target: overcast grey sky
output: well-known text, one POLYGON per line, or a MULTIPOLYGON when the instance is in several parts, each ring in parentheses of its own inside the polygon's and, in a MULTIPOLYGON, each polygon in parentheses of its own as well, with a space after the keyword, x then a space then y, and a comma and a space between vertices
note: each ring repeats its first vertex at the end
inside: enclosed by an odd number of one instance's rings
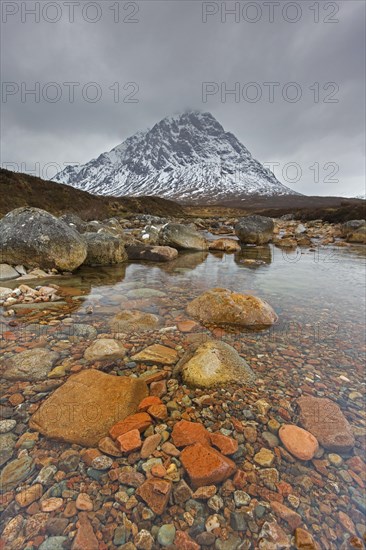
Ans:
POLYGON ((121 2, 115 0, 98 2, 70 1, 18 2, 2 0, 2 139, 1 164, 51 178, 57 165, 61 168, 72 162, 83 163, 110 149, 138 130, 146 129, 165 116, 189 109, 210 111, 226 129, 234 133, 259 161, 272 168, 279 180, 296 190, 307 194, 352 196, 364 194, 365 104, 365 0, 248 2, 153 1, 121 2), (26 93, 33 88, 37 94, 26 93))

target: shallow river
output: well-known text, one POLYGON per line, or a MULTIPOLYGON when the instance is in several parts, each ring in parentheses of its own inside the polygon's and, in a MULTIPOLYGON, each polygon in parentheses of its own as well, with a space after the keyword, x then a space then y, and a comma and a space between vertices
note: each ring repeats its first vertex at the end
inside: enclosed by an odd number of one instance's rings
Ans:
MULTIPOLYGON (((143 310, 164 316, 166 332, 132 334, 127 340, 139 349, 166 340, 184 348, 187 336, 176 329, 176 321, 188 318, 184 310, 189 301, 208 288, 223 287, 240 292, 254 294, 268 301, 279 316, 279 323, 270 329, 258 332, 213 331, 214 336, 234 346, 249 363, 259 380, 254 400, 262 397, 277 408, 287 408, 290 422, 296 423, 295 399, 301 393, 310 393, 319 397, 328 397, 337 402, 351 424, 356 437, 355 453, 362 456, 366 433, 366 414, 360 393, 364 393, 364 359, 365 264, 366 248, 361 246, 341 247, 317 247, 288 253, 272 246, 249 248, 239 254, 210 253, 202 252, 181 254, 177 260, 164 264, 132 262, 120 267, 102 268, 83 268, 68 278, 54 278, 48 281, 62 286, 67 297, 67 305, 47 313, 37 309, 26 313, 19 311, 16 318, 18 326, 8 327, 9 318, 2 318, 2 327, 7 336, 3 341, 6 352, 15 352, 30 340, 45 338, 50 349, 55 349, 65 358, 76 356, 75 363, 82 364, 83 338, 73 335, 72 322, 93 325, 99 334, 111 335, 109 320, 122 308, 143 310)), ((320 482, 306 493, 298 511, 306 517, 306 503, 311 507, 307 521, 308 527, 324 547, 334 548, 340 546, 345 530, 334 515, 340 511, 345 512, 356 526, 356 535, 361 536, 361 514, 366 510, 362 500, 363 487, 348 473, 349 467, 331 468, 325 472, 308 462, 306 469, 320 472, 320 482)), ((280 475, 303 495, 304 489, 299 480, 304 471, 292 472, 290 466, 284 466, 280 475)), ((234 415, 236 410, 247 405, 244 400, 228 404, 228 411, 234 415)), ((211 333, 208 329, 201 327, 197 333, 211 333)), ((318 458, 327 458, 327 452, 318 458)))

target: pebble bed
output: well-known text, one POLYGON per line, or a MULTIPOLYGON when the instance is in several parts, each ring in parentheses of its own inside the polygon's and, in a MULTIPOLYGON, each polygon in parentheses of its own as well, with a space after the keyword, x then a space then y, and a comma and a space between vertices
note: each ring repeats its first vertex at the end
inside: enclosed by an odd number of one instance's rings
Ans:
POLYGON ((221 550, 259 548, 265 550, 281 548, 363 548, 365 543, 365 470, 366 416, 364 404, 364 344, 363 327, 365 247, 357 246, 345 248, 321 247, 285 252, 272 246, 254 247, 235 255, 216 252, 184 253, 168 264, 129 263, 115 268, 83 268, 71 277, 57 279, 61 299, 52 310, 41 307, 17 310, 15 317, 0 317, 2 353, 5 359, 40 346, 59 355, 46 380, 22 381, 2 380, 0 435, 2 468, 8 467, 3 485, 13 476, 14 486, 0 494, 3 530, 0 547, 12 550, 115 549, 133 550, 210 548, 221 550), (84 368, 93 368, 118 376, 147 377, 150 395, 160 398, 167 411, 141 434, 142 439, 160 434, 158 445, 148 457, 141 458, 141 449, 117 458, 103 453, 95 458, 82 446, 53 441, 29 429, 29 419, 51 392, 84 368), (204 342, 207 337, 220 339, 234 347, 256 373, 256 381, 250 389, 239 384, 210 390, 187 388, 174 374, 174 365, 156 365, 135 361, 130 358, 151 344, 162 344, 182 355, 192 343, 204 342), (356 443, 351 452, 339 454, 320 447, 311 461, 298 460, 284 448, 277 433, 282 424, 298 424, 297 398, 304 395, 326 397, 337 403, 353 429, 356 443), (182 420, 203 424, 209 432, 221 433, 239 444, 231 457, 241 474, 195 492, 180 459, 180 452, 172 443, 172 429, 182 420), (188 318, 185 309, 188 303, 202 292, 215 286, 258 295, 272 305, 279 317, 279 323, 267 331, 247 332, 200 325, 188 318), (164 319, 161 327, 144 332, 112 333, 110 321, 121 309, 138 310, 155 314, 164 319), (140 496, 139 487, 152 476, 173 484, 169 499, 161 515, 140 496), (114 338, 123 343, 126 353, 122 359, 90 362, 84 358, 85 349, 98 338, 114 338))

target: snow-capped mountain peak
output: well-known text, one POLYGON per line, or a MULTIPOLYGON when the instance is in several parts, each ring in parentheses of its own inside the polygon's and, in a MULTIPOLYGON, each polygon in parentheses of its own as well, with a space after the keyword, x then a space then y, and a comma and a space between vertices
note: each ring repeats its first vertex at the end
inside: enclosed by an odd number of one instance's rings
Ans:
POLYGON ((111 150, 81 166, 68 166, 54 177, 55 181, 68 184, 98 195, 130 196, 153 195, 185 202, 214 203, 257 195, 266 196, 293 195, 298 194, 280 183, 272 172, 264 167, 254 159, 244 145, 231 132, 226 132, 219 122, 209 112, 187 111, 182 114, 170 116, 163 119, 148 130, 138 132, 111 150))

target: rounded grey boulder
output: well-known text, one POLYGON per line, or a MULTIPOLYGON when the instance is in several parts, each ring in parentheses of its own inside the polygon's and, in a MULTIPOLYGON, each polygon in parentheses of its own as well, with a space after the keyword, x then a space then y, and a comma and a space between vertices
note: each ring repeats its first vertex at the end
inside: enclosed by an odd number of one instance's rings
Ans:
POLYGON ((201 234, 192 227, 176 223, 169 223, 161 228, 159 235, 159 244, 164 246, 165 245, 180 249, 203 250, 208 250, 208 244, 205 238, 201 236, 201 234))
POLYGON ((191 387, 198 387, 207 388, 219 386, 224 386, 230 383, 237 383, 251 385, 255 379, 255 375, 248 364, 238 353, 234 348, 224 342, 209 340, 195 348, 188 350, 175 367, 175 374, 181 373, 184 382, 191 387))
POLYGON ((123 240, 108 233, 88 233, 83 233, 83 237, 87 245, 87 256, 84 263, 89 266, 96 265, 103 266, 117 264, 124 262, 128 259, 123 240))
POLYGON ((14 209, 0 220, 0 261, 14 265, 21 264, 27 267, 54 268, 61 270, 73 271, 83 263, 86 257, 86 245, 78 233, 56 217, 41 209, 29 207, 14 209))
POLYGON ((258 215, 254 215, 241 218, 239 220, 235 227, 235 232, 241 243, 246 244, 256 244, 258 245, 268 243, 272 238, 274 227, 274 221, 270 218, 258 215))

